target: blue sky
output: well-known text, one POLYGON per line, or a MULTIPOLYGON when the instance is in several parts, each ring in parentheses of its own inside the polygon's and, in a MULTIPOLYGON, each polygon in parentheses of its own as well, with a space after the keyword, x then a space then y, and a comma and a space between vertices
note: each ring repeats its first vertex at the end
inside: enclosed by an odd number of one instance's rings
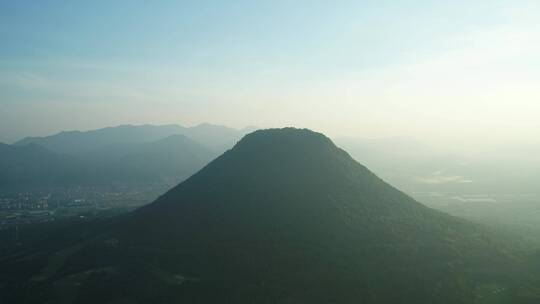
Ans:
POLYGON ((369 137, 404 135, 430 140, 441 138, 454 141, 466 134, 469 141, 528 139, 540 130, 537 117, 540 112, 537 86, 540 68, 540 3, 536 1, 161 1, 35 1, 10 1, 0 0, 0 141, 11 141, 26 135, 42 135, 65 129, 86 129, 125 123, 178 123, 186 125, 208 122, 239 127, 252 124, 264 127, 291 125, 313 128, 330 134, 369 137))

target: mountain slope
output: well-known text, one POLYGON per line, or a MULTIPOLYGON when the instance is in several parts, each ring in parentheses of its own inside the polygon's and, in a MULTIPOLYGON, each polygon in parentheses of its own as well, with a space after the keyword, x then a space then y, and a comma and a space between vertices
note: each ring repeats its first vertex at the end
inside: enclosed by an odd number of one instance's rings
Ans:
MULTIPOLYGON (((155 202, 105 227, 101 225, 99 235, 78 245, 68 252, 64 263, 49 274, 39 276, 40 283, 32 286, 27 294, 47 294, 51 297, 63 291, 58 286, 76 286, 72 302, 87 303, 122 301, 126 303, 183 303, 481 303, 482 290, 505 290, 500 295, 513 300, 524 281, 518 281, 521 270, 508 246, 483 228, 427 208, 384 182, 321 134, 310 131, 287 128, 254 132, 244 137, 236 146, 213 161, 197 173, 162 196, 155 202)), ((19 261, 6 260, 13 270, 19 261)), ((27 302, 39 301, 28 296, 27 302)))

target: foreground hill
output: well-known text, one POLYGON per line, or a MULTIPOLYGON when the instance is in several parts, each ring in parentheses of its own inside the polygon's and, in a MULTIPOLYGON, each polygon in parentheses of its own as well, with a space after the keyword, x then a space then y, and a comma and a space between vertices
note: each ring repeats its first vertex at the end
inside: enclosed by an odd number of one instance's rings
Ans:
POLYGON ((524 273, 520 253, 503 240, 480 227, 427 208, 380 179, 321 134, 310 131, 287 128, 254 132, 244 137, 237 145, 151 204, 106 225, 100 224, 93 233, 83 232, 84 240, 79 240, 75 229, 69 229, 70 238, 59 233, 37 254, 30 250, 12 254, 0 262, 6 271, 2 282, 7 299, 38 303, 42 302, 79 303, 519 303, 525 303, 535 295, 527 288, 534 285, 534 272, 524 273))

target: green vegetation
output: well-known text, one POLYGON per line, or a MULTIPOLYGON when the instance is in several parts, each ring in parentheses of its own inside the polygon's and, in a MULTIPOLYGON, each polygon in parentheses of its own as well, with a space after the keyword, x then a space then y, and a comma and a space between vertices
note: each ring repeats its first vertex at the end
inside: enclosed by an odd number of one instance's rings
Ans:
POLYGON ((539 299, 540 259, 528 252, 523 243, 479 225, 453 217, 426 207, 384 182, 321 134, 306 130, 288 128, 253 132, 246 136, 234 147, 152 203, 128 215, 59 227, 53 231, 35 233, 35 242, 18 248, 7 248, 5 257, 0 261, 2 301, 34 303, 399 303, 537 303, 539 299))

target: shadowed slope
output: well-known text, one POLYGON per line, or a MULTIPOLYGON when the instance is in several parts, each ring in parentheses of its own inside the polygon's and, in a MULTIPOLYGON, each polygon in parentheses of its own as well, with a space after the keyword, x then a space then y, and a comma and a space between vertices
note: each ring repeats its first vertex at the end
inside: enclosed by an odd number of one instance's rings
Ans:
POLYGON ((478 303, 479 293, 485 285, 505 289, 505 296, 511 297, 517 284, 513 275, 521 270, 508 254, 508 247, 479 227, 425 207, 380 179, 321 134, 306 130, 287 128, 257 131, 246 136, 233 148, 213 161, 197 173, 162 196, 158 200, 115 222, 109 227, 100 227, 102 233, 70 254, 55 274, 46 280, 52 286, 67 281, 76 287, 75 303, 118 301, 129 303, 394 303, 478 303))
MULTIPOLYGON (((487 266, 508 260, 477 227, 425 207, 380 179, 321 134, 306 130, 288 128, 258 131, 244 137, 236 146, 219 157, 199 172, 132 216, 115 235, 125 243, 145 248, 159 248, 185 253, 174 265, 175 270, 194 277, 213 294, 243 302, 250 293, 261 303, 280 301, 320 303, 336 302, 353 303, 359 300, 376 303, 399 302, 407 296, 425 303, 467 303, 473 300, 474 287, 466 265, 474 263, 480 273, 487 266)), ((201 295, 191 294, 194 300, 201 295)))

